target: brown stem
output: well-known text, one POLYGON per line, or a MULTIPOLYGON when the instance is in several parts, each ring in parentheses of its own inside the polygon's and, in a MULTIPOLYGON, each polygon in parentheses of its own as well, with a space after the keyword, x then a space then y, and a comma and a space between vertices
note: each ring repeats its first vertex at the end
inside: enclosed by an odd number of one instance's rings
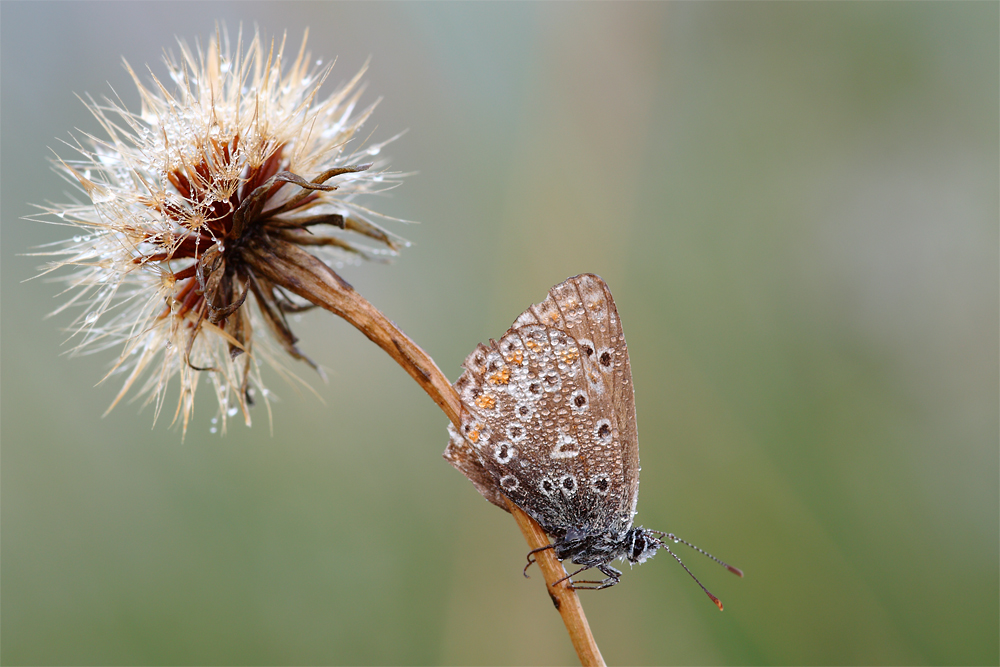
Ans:
MULTIPOLYGON (((461 401, 451 384, 429 356, 370 303, 319 259, 290 243, 273 239, 266 248, 255 248, 256 254, 264 261, 254 262, 254 269, 272 282, 345 319, 383 349, 412 376, 443 411, 456 428, 460 428, 461 401)), ((605 664, 593 636, 576 592, 569 585, 568 580, 555 583, 566 576, 565 569, 549 548, 535 554, 552 601, 562 617, 581 664, 587 666, 605 664)), ((549 545, 549 539, 538 524, 508 499, 507 504, 532 550, 549 545)))
POLYGON ((323 262, 295 245, 272 237, 265 247, 255 247, 254 256, 250 254, 254 270, 275 284, 345 319, 383 349, 407 371, 438 405, 453 423, 460 424, 461 403, 447 379, 429 356, 407 336, 323 262))

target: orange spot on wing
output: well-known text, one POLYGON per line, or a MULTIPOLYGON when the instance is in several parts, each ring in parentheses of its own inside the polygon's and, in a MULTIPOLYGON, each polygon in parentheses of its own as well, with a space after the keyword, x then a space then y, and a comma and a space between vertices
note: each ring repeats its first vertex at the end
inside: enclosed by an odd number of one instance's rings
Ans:
POLYGON ((523 350, 517 349, 513 350, 511 354, 505 357, 506 361, 513 364, 521 365, 523 361, 523 350))
POLYGON ((506 367, 487 377, 487 381, 495 385, 500 384, 508 384, 510 379, 510 370, 506 367))

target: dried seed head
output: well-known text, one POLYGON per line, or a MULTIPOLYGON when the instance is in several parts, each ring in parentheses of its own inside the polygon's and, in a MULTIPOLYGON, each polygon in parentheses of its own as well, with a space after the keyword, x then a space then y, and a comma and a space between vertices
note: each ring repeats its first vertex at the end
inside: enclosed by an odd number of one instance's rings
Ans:
POLYGON ((358 110, 361 72, 323 100, 317 93, 331 71, 305 51, 305 37, 295 57, 286 57, 285 42, 266 44, 258 32, 245 47, 241 31, 233 46, 225 29, 217 30, 204 50, 179 41, 180 56, 166 55, 171 87, 153 75, 148 85, 126 64, 143 100, 139 114, 128 111, 120 101, 85 102, 108 136, 73 138, 77 159, 56 161, 61 173, 86 193, 89 203, 46 206, 40 220, 76 227, 76 236, 37 253, 53 257, 44 272, 72 268, 62 279, 74 295, 56 312, 75 307, 81 310, 71 325, 76 354, 124 346, 109 375, 125 375, 124 385, 111 407, 131 390, 155 406, 154 421, 163 407, 168 382, 178 376, 181 389, 173 419, 187 429, 199 378, 207 375, 219 402, 221 426, 242 410, 247 425, 254 393, 268 402, 259 371, 260 359, 277 365, 272 344, 253 333, 264 325, 287 354, 313 365, 297 348, 285 315, 311 307, 268 272, 267 278, 258 269, 274 249, 300 246, 330 265, 394 255, 403 242, 372 222, 375 213, 357 203, 358 196, 384 191, 397 183, 372 160, 384 144, 367 144, 355 135, 375 106, 358 110))

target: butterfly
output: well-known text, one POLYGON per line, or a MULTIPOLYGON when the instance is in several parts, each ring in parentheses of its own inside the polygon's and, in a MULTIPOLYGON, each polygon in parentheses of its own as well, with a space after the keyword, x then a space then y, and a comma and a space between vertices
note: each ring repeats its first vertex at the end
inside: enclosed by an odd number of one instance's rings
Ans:
MULTIPOLYGON (((634 526, 640 471, 634 393, 628 351, 619 315, 609 288, 598 275, 581 274, 552 287, 546 299, 523 312, 499 340, 479 345, 463 364, 465 371, 453 385, 462 400, 461 427, 449 426, 450 440, 443 457, 467 477, 488 501, 506 510, 504 495, 534 519, 553 540, 550 546, 559 560, 569 559, 582 567, 565 578, 569 579, 590 568, 597 568, 604 576, 603 580, 571 582, 574 588, 605 588, 618 584, 622 573, 609 564, 617 558, 640 564, 664 548, 680 561, 663 540, 688 543, 670 534, 634 526)), ((742 572, 705 553, 741 576, 742 572)), ((721 602, 702 587, 721 609, 721 602)))

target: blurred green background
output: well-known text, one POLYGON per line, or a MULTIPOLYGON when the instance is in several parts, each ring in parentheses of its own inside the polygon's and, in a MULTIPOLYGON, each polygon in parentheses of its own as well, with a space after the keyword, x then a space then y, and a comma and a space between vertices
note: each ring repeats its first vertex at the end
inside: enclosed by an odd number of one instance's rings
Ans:
POLYGON ((134 110, 139 103, 120 58, 162 74, 161 49, 209 35, 216 20, 287 33, 295 46, 308 25, 314 57, 338 58, 333 80, 347 80, 371 55, 368 100, 385 97, 368 127, 376 140, 410 129, 387 149, 395 169, 420 172, 373 207, 422 224, 392 228, 414 243, 393 265, 346 268, 343 275, 425 348, 452 380, 475 343, 499 336, 522 310, 567 276, 595 271, 611 284, 629 339, 644 467, 638 522, 685 537, 748 572, 742 581, 688 551, 681 556, 727 606, 721 614, 666 554, 630 572, 614 590, 581 594, 604 658, 615 664, 998 664, 998 652, 998 326, 998 3, 359 4, 285 3, 2 3, 2 34, 2 662, 6 664, 572 664, 576 658, 538 577, 521 578, 526 546, 510 517, 487 503, 442 458, 446 419, 406 375, 353 328, 321 312, 297 322, 302 349, 329 371, 328 385, 300 366, 323 400, 267 376, 278 395, 271 434, 262 411, 251 430, 236 423, 225 438, 208 434, 213 402, 204 394, 186 439, 131 404, 101 418, 118 385, 93 386, 116 355, 60 357, 66 317, 42 320, 59 302, 56 285, 31 278, 39 261, 21 254, 68 232, 23 220, 31 202, 67 201, 66 185, 49 169, 50 150, 73 129, 98 130, 74 93, 117 94, 134 110))

